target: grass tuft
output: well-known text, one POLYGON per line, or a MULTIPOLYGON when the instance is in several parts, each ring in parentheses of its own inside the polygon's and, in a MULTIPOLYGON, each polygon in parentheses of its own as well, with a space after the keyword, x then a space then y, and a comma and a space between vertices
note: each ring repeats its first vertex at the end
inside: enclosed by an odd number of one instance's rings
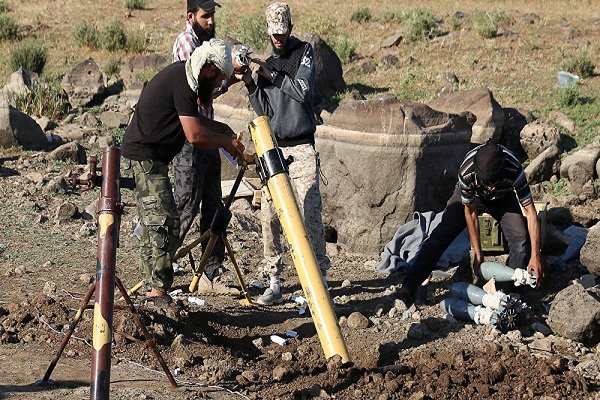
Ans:
POLYGON ((146 0, 124 0, 123 3, 125 8, 129 9, 130 10, 141 10, 145 9, 146 4, 146 0))
POLYGON ((146 40, 145 35, 143 31, 139 30, 140 31, 128 32, 126 39, 126 47, 129 52, 137 53, 141 53, 145 50, 145 46, 146 40))
POLYGON ((9 9, 8 5, 5 0, 0 0, 0 13, 3 13, 8 11, 9 9))
POLYGON ((370 9, 367 7, 362 7, 353 11, 350 18, 350 21, 354 22, 363 23, 370 21, 372 17, 370 9))
POLYGON ((124 29, 123 24, 117 20, 113 19, 107 23, 102 32, 101 38, 102 46, 105 49, 109 51, 113 51, 125 49, 127 45, 127 38, 124 29))
POLYGON ((17 94, 11 91, 7 95, 8 102, 16 108, 29 115, 44 116, 54 120, 66 114, 68 107, 68 101, 61 86, 59 81, 44 82, 32 87, 29 93, 23 94, 17 94))
POLYGON ((255 50, 261 50, 266 48, 268 44, 268 37, 265 26, 264 16, 262 13, 239 18, 239 20, 232 30, 228 35, 240 41, 255 50))
POLYGON ((474 22, 474 28, 476 33, 482 37, 487 39, 496 37, 499 28, 502 23, 508 20, 508 18, 505 12, 500 10, 493 10, 482 12, 475 14, 473 22, 474 22))
POLYGON ((95 25, 89 24, 86 20, 77 24, 74 29, 74 35, 76 43, 80 47, 87 47, 91 49, 98 49, 100 44, 100 34, 98 29, 95 25))
POLYGON ((595 68, 594 64, 591 60, 588 54, 584 52, 581 52, 571 59, 565 61, 562 65, 562 69, 575 74, 579 75, 581 78, 585 78, 593 76, 595 68))
POLYGON ((575 106, 582 103, 582 97, 580 91, 579 86, 575 85, 568 85, 570 86, 560 87, 556 89, 556 102, 559 107, 566 108, 575 106))
POLYGON ((426 9, 413 9, 415 10, 410 10, 404 13, 404 38, 409 42, 423 41, 431 39, 440 35, 442 31, 440 26, 437 20, 431 11, 426 9))
POLYGON ((111 57, 106 63, 103 68, 103 71, 105 75, 110 76, 117 74, 119 72, 121 63, 120 59, 111 57))
POLYGON ((41 74, 46 64, 47 58, 47 52, 45 47, 38 43, 34 42, 24 43, 15 46, 10 53, 10 66, 13 71, 15 71, 22 67, 27 70, 39 74, 41 74))
POLYGON ((18 24, 14 20, 14 19, 9 16, 4 15, 0 15, 0 41, 11 40, 15 40, 17 37, 18 24))

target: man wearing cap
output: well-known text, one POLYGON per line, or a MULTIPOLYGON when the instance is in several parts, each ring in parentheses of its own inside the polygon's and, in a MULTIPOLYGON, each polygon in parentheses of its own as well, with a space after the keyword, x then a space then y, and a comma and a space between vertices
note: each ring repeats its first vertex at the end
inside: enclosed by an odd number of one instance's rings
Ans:
POLYGON ((134 191, 139 219, 142 229, 140 240, 141 273, 145 283, 151 290, 145 295, 154 305, 163 305, 169 301, 167 293, 171 287, 173 279, 172 259, 180 243, 179 235, 180 223, 168 174, 168 165, 182 148, 185 140, 199 148, 217 148, 222 147, 235 156, 241 156, 244 149, 229 126, 198 114, 198 104, 210 100, 214 90, 227 77, 232 75, 233 69, 230 51, 222 40, 212 39, 199 46, 189 60, 173 63, 162 70, 147 84, 140 97, 131 120, 126 130, 121 148, 126 170, 131 170, 136 184, 134 191))
POLYGON ((543 269, 540 257, 540 233, 537 214, 523 167, 508 149, 490 140, 468 152, 460 167, 457 186, 445 209, 440 223, 423 243, 417 255, 412 261, 402 287, 395 293, 398 297, 406 299, 414 298, 416 290, 429 275, 446 249, 463 230, 467 228, 474 254, 473 271, 477 272, 480 265, 484 260, 479 233, 478 210, 489 212, 500 224, 508 243, 509 251, 508 265, 512 268, 522 268, 526 265, 529 272, 535 274, 539 282, 543 277, 543 269), (525 225, 519 202, 525 212, 527 225, 525 225))
MULTIPOLYGON (((174 191, 174 196, 180 216, 180 242, 182 243, 201 208, 200 227, 201 232, 207 231, 217 210, 222 206, 221 177, 221 161, 218 149, 199 149, 186 141, 183 147, 173 161, 175 174, 174 191)), ((172 51, 173 62, 188 60, 194 50, 204 42, 215 37, 215 16, 216 8, 221 6, 214 1, 198 0, 187 0, 186 28, 175 40, 172 51)), ((225 251, 222 239, 218 239, 199 282, 198 292, 207 293, 240 293, 236 289, 230 288, 218 281, 220 271, 224 258, 225 251)), ((213 119, 214 112, 211 98, 199 104, 198 112, 205 117, 213 119)), ((227 81, 217 88, 214 98, 227 90, 227 81)), ((202 250, 206 249, 209 240, 202 242, 202 250)))
MULTIPOLYGON (((319 186, 319 159, 314 147, 316 124, 313 101, 313 93, 316 75, 312 45, 290 35, 293 27, 289 5, 283 3, 273 3, 266 8, 266 17, 267 29, 272 47, 272 55, 265 61, 255 59, 251 60, 259 65, 257 82, 253 80, 249 71, 242 76, 248 90, 251 104, 258 115, 264 115, 268 117, 278 145, 286 158, 292 155, 293 161, 289 167, 289 175, 297 195, 298 204, 303 211, 304 220, 313 249, 324 279, 331 262, 327 256, 321 212, 322 204, 319 186)), ((280 276, 282 269, 281 257, 280 224, 271 201, 263 195, 261 201, 263 239, 264 243, 265 272, 270 278, 270 284, 263 295, 256 302, 266 305, 282 302, 280 276)))

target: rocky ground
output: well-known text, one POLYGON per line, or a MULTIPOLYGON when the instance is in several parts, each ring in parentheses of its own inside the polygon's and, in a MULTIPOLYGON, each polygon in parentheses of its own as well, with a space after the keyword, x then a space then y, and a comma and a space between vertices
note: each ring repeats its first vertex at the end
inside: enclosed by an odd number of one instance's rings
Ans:
MULTIPOLYGON (((300 305, 290 300, 276 307, 242 307, 236 298, 204 297, 206 305, 190 304, 186 291, 191 278, 188 265, 176 278, 174 288, 184 292, 176 297, 179 308, 165 311, 139 307, 144 322, 157 337, 158 347, 180 385, 173 391, 150 350, 137 341, 142 338, 127 310, 115 307, 111 397, 117 399, 283 398, 313 398, 440 399, 493 398, 580 399, 599 398, 600 372, 600 346, 591 347, 548 333, 535 332, 528 323, 504 334, 488 327, 462 322, 444 315, 438 304, 447 294, 455 269, 433 276, 424 302, 410 308, 390 295, 403 276, 385 276, 374 273, 377 258, 353 253, 342 244, 329 243, 327 248, 333 263, 329 278, 330 293, 353 364, 343 366, 339 360, 325 360, 310 314, 300 314, 300 305), (288 329, 298 333, 281 346, 271 341, 270 335, 285 337, 288 329)), ((0 336, 0 398, 77 399, 89 397, 92 310, 86 311, 53 374, 54 386, 43 387, 32 384, 42 378, 95 274, 96 232, 93 214, 98 191, 72 190, 63 179, 70 171, 82 172, 85 168, 72 163, 47 161, 47 154, 9 150, 0 154, 0 229, 3 234, 0 240, 0 336)), ((234 201, 230 238, 247 283, 262 278, 256 273, 261 259, 261 243, 257 212, 246 198, 234 201)), ((549 302, 558 291, 585 272, 575 263, 563 271, 552 267, 552 257, 547 257, 548 278, 541 289, 522 291, 523 299, 533 307, 537 322, 544 322, 549 302)), ((138 281, 137 239, 132 235, 135 212, 129 208, 122 221, 116 273, 128 287, 138 281)), ((292 266, 284 274, 284 289, 288 300, 301 289, 292 266)), ((124 201, 132 201, 127 190, 123 190, 124 201)), ((586 204, 587 215, 598 205, 586 204)), ((260 289, 251 287, 252 295, 259 295, 260 289)))

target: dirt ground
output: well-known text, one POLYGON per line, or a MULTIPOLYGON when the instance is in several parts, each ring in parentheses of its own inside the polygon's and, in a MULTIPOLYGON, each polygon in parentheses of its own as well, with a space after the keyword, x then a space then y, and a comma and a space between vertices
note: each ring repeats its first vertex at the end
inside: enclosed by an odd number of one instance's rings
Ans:
MULTIPOLYGON (((573 367, 598 349, 587 349, 580 344, 551 335, 552 351, 533 350, 531 343, 541 336, 526 325, 504 334, 490 328, 468 324, 445 317, 437 304, 446 296, 449 283, 453 282, 452 272, 436 274, 428 286, 425 302, 407 310, 390 295, 393 287, 401 282, 402 275, 382 276, 373 271, 377 258, 352 253, 342 245, 330 243, 327 248, 333 264, 329 276, 329 290, 353 364, 341 366, 338 360, 325 360, 311 317, 299 314, 299 305, 288 299, 301 289, 289 258, 283 284, 286 302, 279 306, 246 308, 239 305, 238 299, 226 297, 201 297, 208 302, 203 306, 188 303, 187 287, 191 278, 188 265, 176 278, 174 288, 185 292, 177 298, 179 309, 164 311, 140 306, 143 322, 155 333, 160 351, 179 382, 179 389, 172 390, 152 353, 136 340, 142 339, 128 311, 117 305, 114 316, 114 339, 110 397, 117 399, 286 398, 468 399, 473 398, 512 399, 516 398, 571 399, 598 398, 598 381, 574 371, 573 367), (269 339, 273 334, 285 337, 288 329, 298 333, 282 347, 269 339), (349 317, 357 311, 365 318, 349 317)), ((89 397, 92 326, 92 310, 86 311, 51 377, 55 384, 47 388, 33 384, 43 376, 95 274, 96 246, 95 224, 84 210, 92 212, 99 190, 53 192, 64 175, 84 168, 66 164, 47 165, 40 153, 8 152, 0 154, 0 275, 0 315, 2 343, 0 347, 0 398, 30 399, 81 399, 89 397), (71 202, 80 210, 72 217, 62 221, 56 216, 59 206, 71 202)), ((235 201, 230 237, 238 262, 242 267, 246 283, 261 279, 257 272, 262 250, 257 215, 246 198, 235 201)), ((135 212, 127 208, 121 224, 120 248, 117 253, 117 274, 129 288, 138 281, 137 239, 132 235, 135 212)), ((539 320, 543 320, 545 306, 557 290, 581 273, 575 266, 565 272, 549 270, 551 277, 539 291, 523 291, 524 298, 533 308, 539 320)), ((128 190, 122 190, 124 202, 131 201, 128 190)), ((262 291, 251 287, 253 297, 262 291)))

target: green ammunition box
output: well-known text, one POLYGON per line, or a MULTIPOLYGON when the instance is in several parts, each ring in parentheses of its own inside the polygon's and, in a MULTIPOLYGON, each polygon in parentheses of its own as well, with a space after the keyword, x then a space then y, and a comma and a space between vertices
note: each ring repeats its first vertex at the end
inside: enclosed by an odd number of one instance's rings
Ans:
POLYGON ((479 221, 479 229, 482 251, 503 252, 505 251, 505 240, 499 222, 493 218, 490 214, 484 213, 478 217, 479 221))

